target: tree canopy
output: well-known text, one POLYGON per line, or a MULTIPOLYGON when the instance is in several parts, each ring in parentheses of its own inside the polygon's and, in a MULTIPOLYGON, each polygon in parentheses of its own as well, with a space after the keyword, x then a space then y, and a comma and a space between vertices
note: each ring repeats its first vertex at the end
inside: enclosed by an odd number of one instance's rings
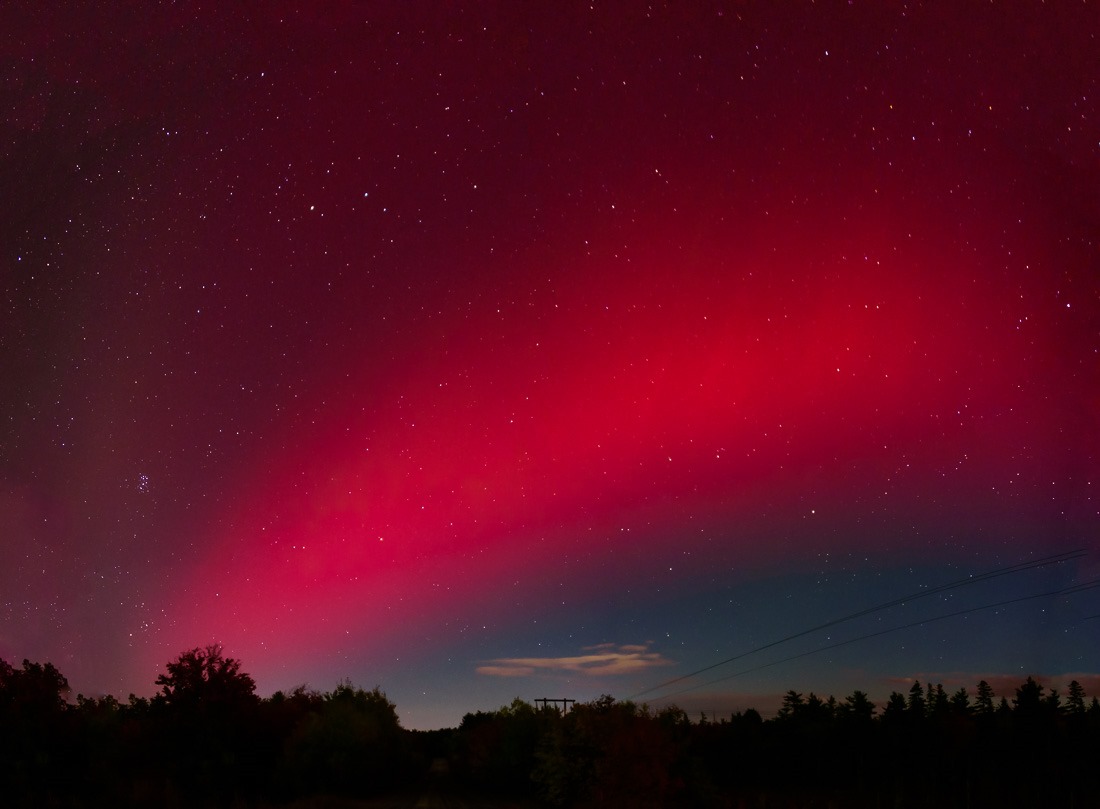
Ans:
POLYGON ((1051 684, 1031 677, 998 703, 988 682, 977 683, 974 701, 963 687, 949 696, 941 684, 911 682, 907 694, 893 692, 883 706, 858 689, 843 699, 787 690, 777 715, 766 721, 756 710, 694 722, 675 704, 658 709, 605 695, 562 712, 517 699, 497 710, 467 714, 459 727, 422 733, 401 728, 396 707, 379 687, 367 691, 346 680, 327 693, 301 687, 262 700, 241 664, 216 644, 184 651, 157 676, 155 698, 70 697, 68 681, 53 665, 25 661, 17 668, 0 659, 0 784, 3 806, 85 806, 270 807, 332 794, 357 800, 398 793, 403 805, 412 789, 434 802, 433 791, 535 806, 692 806, 783 805, 1028 807, 1054 805, 1100 805, 1100 774, 1093 765, 1100 745, 1100 703, 1077 681, 1068 683, 1064 699, 1051 684))
POLYGON ((255 701, 255 682, 248 674, 241 671, 241 663, 236 659, 224 656, 221 644, 214 644, 204 647, 198 647, 181 653, 177 659, 167 664, 167 672, 158 676, 155 683, 161 689, 156 699, 169 707, 202 708, 241 706, 255 701))

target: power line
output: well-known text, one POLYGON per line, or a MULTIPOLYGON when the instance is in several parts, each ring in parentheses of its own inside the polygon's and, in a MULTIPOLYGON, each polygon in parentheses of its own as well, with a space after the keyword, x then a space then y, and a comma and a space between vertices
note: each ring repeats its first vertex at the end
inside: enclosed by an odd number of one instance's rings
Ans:
POLYGON ((895 632, 913 628, 926 624, 1035 599, 1063 595, 1070 595, 1100 587, 1100 577, 1080 584, 1053 591, 1029 595, 946 614, 875 632, 831 644, 747 669, 709 681, 691 686, 683 689, 654 699, 663 700, 706 686, 711 685, 777 665, 861 641, 895 632))
POLYGON ((632 700, 646 694, 669 686, 735 661, 815 632, 886 609, 925 597, 969 585, 1016 573, 1073 560, 1086 555, 1086 549, 1079 548, 1049 556, 994 569, 986 572, 906 595, 884 603, 855 612, 768 643, 686 674, 678 676, 638 692, 627 698, 632 700))

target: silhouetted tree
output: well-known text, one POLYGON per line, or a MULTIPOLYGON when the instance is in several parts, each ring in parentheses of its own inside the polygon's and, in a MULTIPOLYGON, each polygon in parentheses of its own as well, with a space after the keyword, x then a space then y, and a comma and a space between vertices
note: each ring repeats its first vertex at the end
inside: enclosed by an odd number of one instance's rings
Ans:
POLYGON ((1083 688, 1077 680, 1074 680, 1069 683, 1065 711, 1070 714, 1079 716, 1085 714, 1085 693, 1083 688))
POLYGON ((174 661, 167 664, 167 672, 157 676, 155 684, 162 689, 155 699, 170 707, 204 711, 233 708, 256 703, 255 683, 249 675, 240 671, 240 662, 233 658, 225 657, 220 644, 213 644, 203 648, 197 648, 184 652, 174 661))
POLYGON ((139 763, 128 748, 122 726, 124 721, 123 708, 113 696, 107 695, 99 699, 77 694, 75 707, 71 711, 73 722, 70 730, 76 743, 66 769, 74 776, 79 776, 81 792, 101 796, 112 804, 121 805, 128 796, 121 792, 118 773, 123 770, 132 770, 139 763))
POLYGON ((1026 717, 1038 716, 1042 710, 1044 699, 1043 693, 1044 687, 1029 676, 1024 683, 1016 689, 1016 695, 1013 701, 1014 710, 1016 714, 1026 717))
POLYGON ((59 791, 64 783, 54 776, 67 763, 70 736, 65 709, 65 696, 69 691, 68 681, 51 663, 41 664, 24 659, 21 668, 16 668, 0 659, 0 784, 3 796, 0 802, 7 801, 17 805, 36 793, 48 798, 47 802, 60 801, 59 791))
POLYGON ((69 693, 69 682, 51 663, 41 664, 23 660, 21 669, 16 669, 0 658, 0 710, 5 710, 20 716, 40 716, 61 710, 65 704, 65 695, 69 693))
MULTIPOLYGON (((155 743, 164 756, 162 764, 168 776, 168 783, 190 802, 198 801, 200 796, 213 803, 228 803, 237 792, 247 792, 257 788, 256 777, 262 770, 256 756, 264 749, 258 738, 258 700, 253 679, 240 670, 240 661, 224 656, 221 645, 214 644, 181 653, 177 659, 166 664, 166 672, 155 679, 160 691, 151 702, 150 713, 155 743)), ((172 795, 165 795, 162 800, 172 800, 172 795)))
POLYGON ((975 713, 982 715, 991 715, 994 711, 994 707, 993 700, 995 695, 992 688, 986 680, 982 679, 977 686, 977 692, 975 706, 975 713))
POLYGON ((856 690, 839 705, 838 714, 842 718, 857 722, 869 722, 872 718, 876 708, 864 691, 856 690))
POLYGON ((676 805, 685 788, 683 771, 686 740, 693 732, 709 732, 691 725, 683 711, 675 707, 655 714, 630 702, 618 702, 606 695, 592 702, 579 704, 554 725, 540 749, 534 776, 546 801, 553 805, 582 807, 615 805, 649 807, 676 805))
POLYGON ((876 729, 873 723, 873 717, 876 709, 864 691, 856 690, 837 706, 836 714, 839 731, 833 734, 832 746, 842 758, 840 770, 851 774, 851 780, 858 791, 863 791, 874 754, 871 748, 871 737, 876 729))
POLYGON ((967 715, 970 711, 970 702, 969 695, 965 687, 961 687, 950 698, 950 710, 957 715, 967 715))
POLYGON ((934 687, 930 685, 927 694, 927 709, 929 716, 935 717, 942 716, 947 710, 949 706, 949 700, 943 687, 942 683, 938 683, 934 687))
POLYGON ((324 790, 351 795, 373 795, 389 789, 407 776, 408 755, 395 706, 377 686, 369 692, 346 681, 323 698, 319 706, 304 715, 286 744, 285 768, 297 791, 308 793, 324 790))
MULTIPOLYGON (((802 717, 808 720, 819 721, 826 718, 828 714, 827 703, 811 691, 801 709, 802 717)), ((800 712, 796 709, 796 714, 800 712)))
POLYGON ((917 717, 922 717, 925 713, 927 707, 923 688, 919 680, 915 680, 909 691, 907 706, 910 715, 917 717))
POLYGON ((783 719, 788 719, 793 718, 804 705, 802 694, 792 690, 786 692, 783 698, 781 707, 778 713, 778 718, 783 719))
POLYGON ((1059 713, 1061 710, 1061 697, 1057 689, 1052 687, 1043 701, 1043 704, 1046 709, 1052 713, 1059 713))
POLYGON ((884 708, 882 718, 887 724, 900 722, 907 712, 908 709, 905 696, 897 691, 892 691, 884 708))
POLYGON ((526 795, 534 788, 530 777, 536 765, 536 753, 540 738, 550 720, 560 718, 556 708, 539 709, 517 697, 510 704, 492 712, 469 713, 464 716, 459 730, 462 775, 469 783, 486 792, 526 795))

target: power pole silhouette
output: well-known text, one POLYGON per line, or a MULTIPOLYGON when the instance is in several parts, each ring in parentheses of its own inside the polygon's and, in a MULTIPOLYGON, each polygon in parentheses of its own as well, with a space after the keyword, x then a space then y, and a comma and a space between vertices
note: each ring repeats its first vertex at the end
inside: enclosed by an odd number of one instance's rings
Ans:
POLYGON ((550 703, 554 703, 556 710, 558 703, 563 704, 559 712, 563 714, 569 710, 569 704, 571 703, 575 704, 576 700, 563 698, 559 699, 549 698, 544 698, 534 699, 535 706, 537 706, 541 703, 543 709, 546 709, 550 703))

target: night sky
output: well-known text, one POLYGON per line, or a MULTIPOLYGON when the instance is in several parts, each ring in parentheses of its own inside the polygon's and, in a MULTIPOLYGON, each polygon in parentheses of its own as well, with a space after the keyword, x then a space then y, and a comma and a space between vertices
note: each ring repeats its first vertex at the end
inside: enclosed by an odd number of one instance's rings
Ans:
POLYGON ((662 707, 668 694, 694 715, 756 706, 767 717, 788 688, 842 697, 859 687, 878 700, 918 679, 971 689, 983 677, 1005 696, 1029 674, 1059 688, 1073 678, 1100 692, 1100 554, 1100 8, 1067 3, 621 3, 293 3, 213 4, 7 3, 0 15, 0 658, 52 661, 82 694, 152 695, 157 674, 182 651, 218 640, 267 694, 301 684, 328 691, 344 678, 386 691, 407 728, 441 727, 516 698, 636 696, 662 707), (657 690, 653 686, 904 595, 905 602, 836 624, 657 690), (1078 548, 1086 554, 911 599, 930 588, 1078 548))

